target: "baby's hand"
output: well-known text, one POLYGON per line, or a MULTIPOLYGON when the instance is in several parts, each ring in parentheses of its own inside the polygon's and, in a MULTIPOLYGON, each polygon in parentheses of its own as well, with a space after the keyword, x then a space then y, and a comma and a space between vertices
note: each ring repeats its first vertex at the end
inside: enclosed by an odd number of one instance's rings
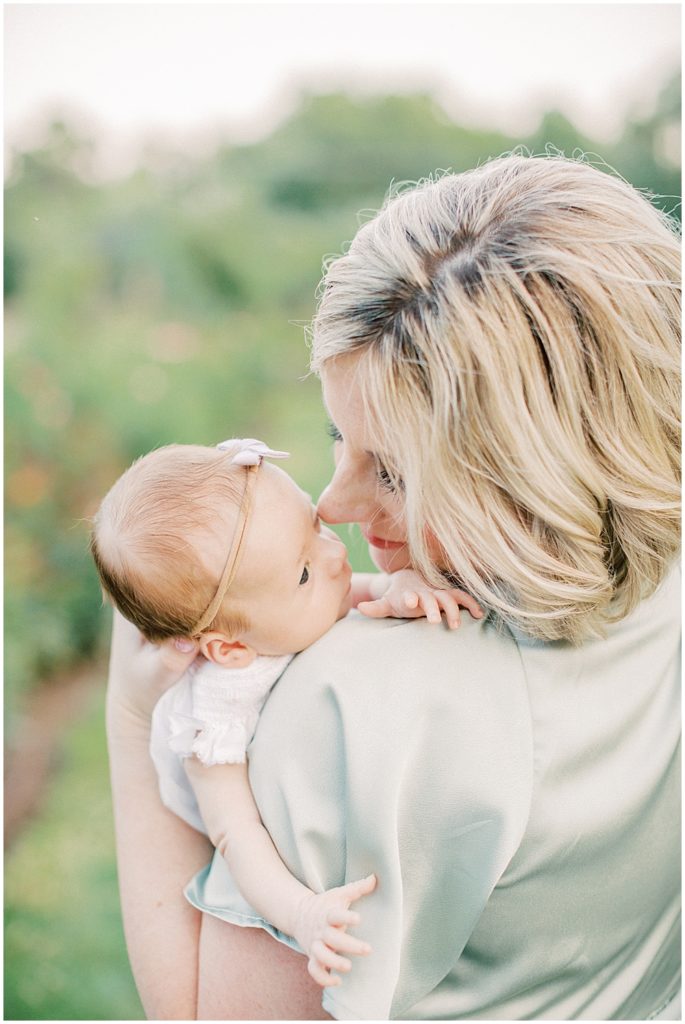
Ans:
POLYGON ((373 891, 376 885, 375 874, 365 878, 319 894, 311 893, 304 897, 299 907, 294 937, 309 957, 308 970, 312 978, 323 987, 341 985, 341 978, 331 971, 336 970, 347 974, 353 966, 347 956, 365 956, 372 950, 367 943, 348 934, 346 929, 359 923, 360 915, 349 909, 351 903, 373 891))
POLYGON ((448 625, 452 630, 460 626, 460 606, 466 608, 475 619, 483 618, 483 611, 477 601, 463 590, 457 589, 438 589, 429 587, 413 569, 406 569, 391 574, 388 589, 378 600, 361 602, 357 606, 358 610, 368 617, 391 617, 408 618, 425 616, 429 622, 440 623, 443 610, 446 615, 448 625))

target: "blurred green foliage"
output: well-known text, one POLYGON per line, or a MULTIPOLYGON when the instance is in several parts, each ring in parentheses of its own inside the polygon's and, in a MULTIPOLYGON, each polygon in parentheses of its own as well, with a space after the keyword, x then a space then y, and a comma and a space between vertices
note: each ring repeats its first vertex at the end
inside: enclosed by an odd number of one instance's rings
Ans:
MULTIPOLYGON (((551 146, 571 156, 577 149, 607 163, 633 183, 665 197, 656 202, 667 210, 678 211, 680 80, 667 83, 652 114, 630 119, 612 146, 584 139, 560 112, 548 112, 531 138, 513 138, 454 125, 427 95, 354 100, 344 95, 305 96, 294 116, 254 146, 220 146, 211 158, 152 153, 128 179, 96 185, 90 171, 94 145, 66 124, 52 123, 41 147, 13 159, 5 202, 5 451, 6 485, 5 589, 7 725, 11 733, 21 712, 21 694, 54 671, 104 651, 108 623, 87 551, 88 521, 106 490, 135 456, 170 441, 212 443, 230 435, 257 436, 294 453, 288 469, 315 496, 329 477, 330 451, 317 381, 308 376, 302 327, 312 316, 323 256, 340 251, 359 226, 358 211, 380 206, 390 181, 415 180, 439 169, 462 170, 521 145, 538 154, 551 146)), ((139 1019, 142 1015, 126 963, 117 899, 100 694, 87 718, 66 736, 66 756, 40 815, 12 848, 6 862, 5 1019, 139 1019)), ((356 569, 370 566, 358 533, 342 528, 356 569)))
POLYGON ((96 691, 83 719, 68 732, 64 761, 47 794, 46 809, 18 839, 5 860, 5 894, 4 1020, 90 1020, 145 1019, 130 972, 126 969, 126 954, 118 900, 111 805, 104 734, 104 694, 96 691))
MULTIPOLYGON (((550 145, 570 155, 578 149, 596 153, 631 181, 668 197, 659 203, 672 211, 677 205, 679 174, 673 136, 679 124, 680 86, 668 82, 651 117, 631 120, 616 144, 600 146, 581 136, 560 113, 548 113, 531 139, 514 139, 453 124, 428 95, 354 100, 345 95, 305 96, 294 115, 262 142, 248 146, 221 145, 211 158, 158 154, 127 179, 98 185, 87 175, 94 145, 64 124, 53 122, 41 148, 14 158, 6 191, 5 213, 6 369, 6 677, 9 729, 22 691, 57 668, 92 654, 104 640, 100 595, 87 553, 88 518, 117 475, 140 453, 169 441, 212 443, 230 435, 254 435, 292 451, 291 473, 315 495, 327 479, 329 456, 317 381, 308 377, 302 326, 312 315, 323 255, 338 251, 357 229, 359 209, 379 207, 390 182, 419 178, 439 169, 463 170, 521 144, 538 153, 550 145)), ((356 565, 365 564, 360 545, 356 565)))

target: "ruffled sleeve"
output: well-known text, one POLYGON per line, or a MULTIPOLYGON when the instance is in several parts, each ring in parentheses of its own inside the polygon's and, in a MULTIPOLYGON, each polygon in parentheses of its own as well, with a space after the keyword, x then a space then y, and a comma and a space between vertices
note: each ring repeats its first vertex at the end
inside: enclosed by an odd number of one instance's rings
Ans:
POLYGON ((165 692, 155 707, 152 718, 150 754, 158 774, 160 793, 163 803, 194 828, 207 834, 194 793, 182 763, 185 758, 195 755, 206 765, 245 762, 247 749, 252 739, 261 710, 270 691, 290 661, 292 656, 274 657, 260 656, 247 669, 226 670, 199 658, 179 682, 165 692))
POLYGON ((207 834, 194 793, 185 771, 181 757, 172 748, 172 741, 178 745, 192 742, 196 727, 192 725, 192 689, 189 675, 187 673, 179 682, 165 692, 156 706, 152 715, 150 754, 158 775, 160 796, 164 805, 201 833, 207 834), (176 723, 184 739, 172 737, 171 720, 176 723))
MULTIPOLYGON (((246 751, 253 734, 262 700, 256 708, 247 701, 238 701, 228 693, 218 689, 210 708, 204 707, 204 714, 189 713, 182 707, 175 706, 170 710, 168 719, 169 733, 168 743, 170 750, 183 759, 194 755, 206 766, 221 764, 244 763, 246 759, 246 751)), ((203 693, 197 694, 198 686, 204 685, 196 679, 191 685, 192 712, 196 712, 198 703, 203 704, 203 693)))
POLYGON ((245 713, 241 716, 235 715, 223 723, 213 725, 194 720, 194 730, 189 749, 186 745, 189 732, 183 730, 184 742, 183 748, 171 746, 185 757, 193 754, 206 766, 222 764, 244 763, 246 759, 246 751, 251 738, 249 715, 245 713))
POLYGON ((189 674, 191 705, 188 709, 187 700, 172 703, 169 713, 169 748, 182 758, 195 756, 205 765, 246 763, 247 748, 253 737, 261 710, 271 688, 291 659, 287 657, 274 657, 260 656, 247 669, 228 669, 206 662, 199 662, 189 674))

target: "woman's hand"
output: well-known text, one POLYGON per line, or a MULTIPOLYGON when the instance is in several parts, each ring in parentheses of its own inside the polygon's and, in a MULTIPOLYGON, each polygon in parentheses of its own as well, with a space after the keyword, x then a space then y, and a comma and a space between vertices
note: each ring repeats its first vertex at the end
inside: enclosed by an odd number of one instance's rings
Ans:
POLYGON ((440 623, 443 611, 450 629, 458 628, 460 624, 460 607, 466 608, 475 619, 483 618, 483 611, 477 601, 465 591, 456 588, 448 589, 440 589, 429 587, 413 569, 407 569, 390 574, 388 588, 377 600, 359 602, 357 609, 364 615, 377 618, 394 617, 405 618, 426 617, 429 622, 440 623))
POLYGON ((200 645, 184 638, 170 640, 158 645, 150 644, 138 630, 115 610, 114 614, 108 688, 108 705, 127 711, 137 718, 149 721, 153 708, 164 692, 180 678, 197 656, 200 645))

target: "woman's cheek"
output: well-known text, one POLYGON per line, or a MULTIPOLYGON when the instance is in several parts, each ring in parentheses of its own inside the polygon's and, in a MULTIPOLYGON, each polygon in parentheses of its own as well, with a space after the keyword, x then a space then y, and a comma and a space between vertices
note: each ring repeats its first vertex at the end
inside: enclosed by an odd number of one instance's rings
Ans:
POLYGON ((381 572, 390 573, 411 567, 408 547, 405 545, 398 549, 383 549, 370 545, 368 547, 370 558, 376 566, 381 572))
POLYGON ((425 536, 427 551, 432 563, 437 567, 442 569, 449 568, 449 561, 441 544, 435 534, 430 530, 426 528, 425 536))

